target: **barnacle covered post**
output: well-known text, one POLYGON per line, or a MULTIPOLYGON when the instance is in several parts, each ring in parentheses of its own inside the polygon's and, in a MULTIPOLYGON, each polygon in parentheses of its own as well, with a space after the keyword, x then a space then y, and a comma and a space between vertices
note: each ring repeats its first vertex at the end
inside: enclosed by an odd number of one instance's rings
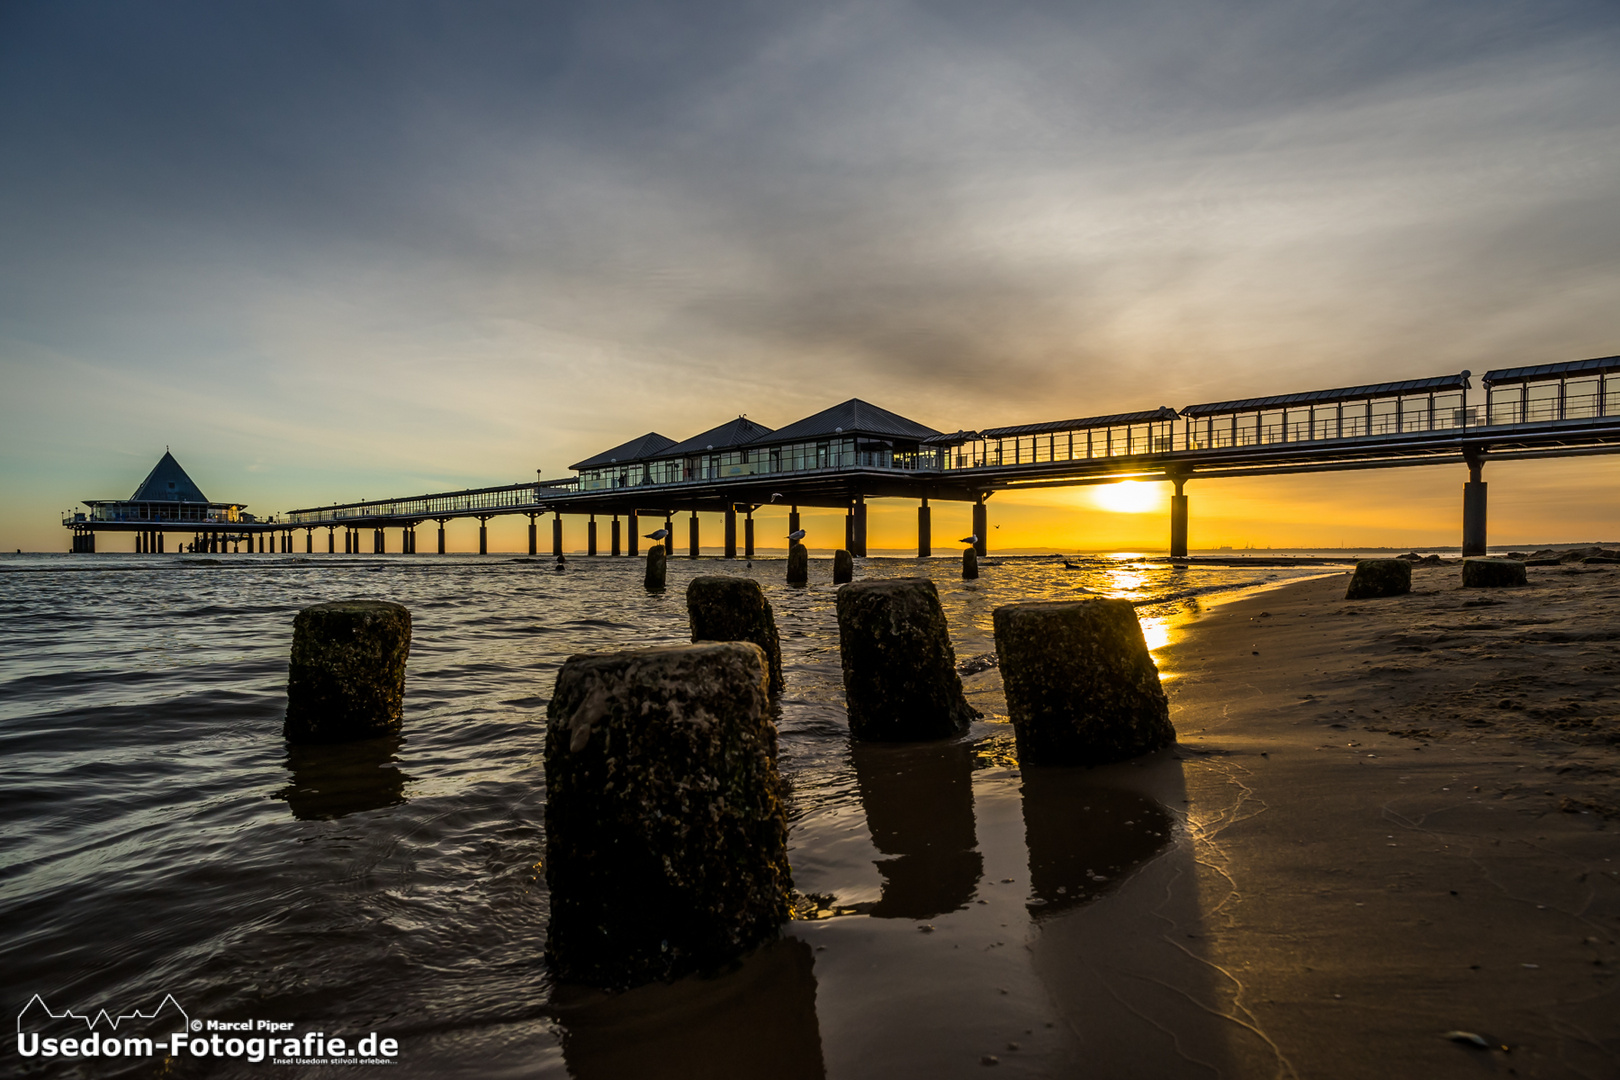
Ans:
POLYGON ((548 710, 546 749, 545 870, 551 905, 546 950, 553 972, 559 980, 615 988, 713 970, 775 935, 789 913, 790 873, 786 850, 787 828, 776 764, 776 731, 769 712, 765 655, 751 642, 724 642, 571 657, 560 671, 548 710))
POLYGON ((649 548, 646 560, 644 583, 646 589, 652 591, 662 591, 666 586, 667 562, 667 549, 663 544, 658 543, 649 548))
POLYGON ((1351 600, 1387 597, 1408 594, 1411 588, 1411 563, 1401 559, 1374 559, 1357 561, 1345 598, 1351 600))
POLYGON ((808 584, 808 551, 803 544, 796 541, 791 543, 788 553, 786 575, 786 583, 791 584, 808 584))
POLYGON ((304 608, 295 619, 288 678, 288 696, 284 735, 293 743, 331 743, 386 736, 400 731, 406 666, 411 638, 411 615, 401 604, 376 600, 349 600, 323 603, 304 608))
POLYGON ((1119 761, 1170 745, 1175 739, 1166 697, 1133 606, 1126 600, 1101 598, 1074 602, 1022 603, 995 608, 993 615, 996 649, 1021 763, 1032 765, 1095 765, 1119 761))
POLYGON ((710 575, 693 578, 686 593, 692 641, 747 641, 759 646, 765 657, 771 693, 780 693, 784 686, 779 635, 771 606, 759 584, 750 578, 710 575))
POLYGON ((964 698, 944 615, 934 583, 922 577, 853 582, 840 588, 837 594, 840 649, 851 734, 860 739, 901 741, 944 738, 964 732, 975 714, 964 698))

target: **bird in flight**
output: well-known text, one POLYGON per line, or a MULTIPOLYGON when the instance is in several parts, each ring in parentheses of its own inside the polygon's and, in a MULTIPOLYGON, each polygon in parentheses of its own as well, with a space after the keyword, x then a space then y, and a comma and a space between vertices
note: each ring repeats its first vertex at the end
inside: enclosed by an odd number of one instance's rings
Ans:
POLYGON ((971 545, 973 544, 978 544, 979 538, 976 534, 963 538, 957 542, 971 545))
POLYGON ((773 503, 778 500, 785 497, 780 493, 773 493, 770 497, 770 502, 773 503))
POLYGON ((669 536, 669 530, 665 528, 661 528, 651 533, 643 535, 647 538, 658 540, 663 540, 669 536))
POLYGON ((795 542, 800 541, 806 536, 806 530, 801 528, 787 534, 787 538, 795 542))

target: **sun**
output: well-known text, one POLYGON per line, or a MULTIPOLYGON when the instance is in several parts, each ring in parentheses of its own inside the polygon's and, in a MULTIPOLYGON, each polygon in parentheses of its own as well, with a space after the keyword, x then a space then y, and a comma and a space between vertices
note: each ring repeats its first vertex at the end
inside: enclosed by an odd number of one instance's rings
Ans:
POLYGON ((1161 492, 1156 484, 1127 480, 1117 483, 1093 487, 1090 492, 1092 500, 1099 508, 1116 513, 1148 513, 1158 508, 1161 500, 1161 492))

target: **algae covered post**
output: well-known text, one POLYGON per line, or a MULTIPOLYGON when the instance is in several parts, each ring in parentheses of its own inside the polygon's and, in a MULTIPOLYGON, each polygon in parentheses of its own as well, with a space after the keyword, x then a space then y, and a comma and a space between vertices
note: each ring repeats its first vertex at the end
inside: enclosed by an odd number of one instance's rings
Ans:
POLYGON ((784 686, 780 642, 772 608, 759 583, 749 578, 712 575, 694 578, 688 586, 687 601, 692 641, 747 641, 759 646, 765 656, 771 693, 780 693, 784 686))
POLYGON ((1525 562, 1521 560, 1505 558, 1472 557, 1464 559, 1462 567, 1462 586, 1468 588, 1513 587, 1526 585, 1528 581, 1525 562))
POLYGON ((853 583, 840 587, 837 598, 840 650, 851 734, 858 738, 873 740, 912 740, 950 737, 965 731, 975 713, 965 700, 936 586, 927 578, 897 578, 853 583))
POLYGON ((1402 559, 1372 559, 1358 561, 1347 589, 1345 598, 1349 600, 1376 598, 1408 594, 1411 587, 1411 563, 1402 559))
POLYGON ((285 736, 294 743, 329 743, 384 736, 400 731, 406 666, 411 638, 411 615, 401 604, 375 600, 349 600, 324 603, 304 608, 296 617, 288 678, 285 736))
POLYGON ((662 591, 666 586, 667 564, 667 549, 661 544, 655 544, 649 549, 646 559, 644 585, 648 591, 662 591))
POLYGON ((725 642, 570 657, 559 673, 548 711, 545 774, 546 880, 552 896, 546 955, 560 980, 619 988, 716 968, 773 936, 789 914, 790 873, 786 851, 787 827, 776 764, 776 731, 770 716, 764 653, 750 642, 725 642))
POLYGON ((833 579, 834 584, 844 584, 852 581, 854 570, 853 557, 847 549, 839 549, 834 552, 833 579))
POLYGON ((1132 604, 1120 599, 1095 599, 1070 602, 1011 604, 993 611, 996 648, 1021 762, 1033 765, 1095 765, 1118 761, 1166 746, 1176 741, 1165 694, 1132 604))

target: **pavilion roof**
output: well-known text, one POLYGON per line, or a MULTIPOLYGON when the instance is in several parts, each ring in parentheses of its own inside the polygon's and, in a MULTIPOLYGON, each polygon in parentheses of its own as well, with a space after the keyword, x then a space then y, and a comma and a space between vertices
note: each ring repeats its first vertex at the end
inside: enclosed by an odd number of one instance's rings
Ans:
POLYGON ((718 426, 665 448, 653 456, 660 458, 676 457, 688 454, 727 449, 753 442, 772 433, 771 429, 740 416, 718 426))
POLYGON ((164 454, 128 501, 133 502, 172 502, 205 503, 210 502, 167 449, 164 454))
POLYGON ((649 433, 599 453, 569 467, 574 471, 640 461, 656 456, 665 449, 675 445, 675 441, 655 432, 649 433))
POLYGON ((794 422, 756 441, 762 444, 776 445, 841 435, 862 435, 918 441, 942 434, 936 430, 862 400, 853 398, 794 422))

